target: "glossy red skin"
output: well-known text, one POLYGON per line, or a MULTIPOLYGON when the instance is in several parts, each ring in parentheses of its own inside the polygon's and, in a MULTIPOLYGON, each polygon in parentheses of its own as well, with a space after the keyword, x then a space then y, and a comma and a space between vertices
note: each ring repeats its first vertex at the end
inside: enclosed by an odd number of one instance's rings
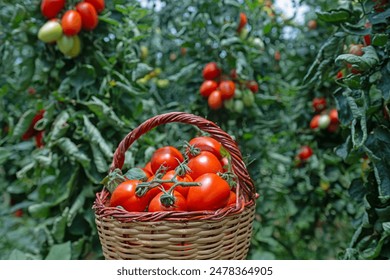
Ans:
POLYGON ((217 90, 216 90, 212 92, 208 98, 208 104, 211 109, 216 110, 221 108, 223 104, 222 94, 221 91, 217 90))
POLYGON ((62 27, 63 29, 63 33, 68 36, 72 36, 77 35, 80 31, 82 27, 82 21, 81 16, 78 11, 72 10, 68 10, 63 16, 61 22, 62 27))
POLYGON ((303 161, 308 159, 312 156, 313 152, 311 148, 308 146, 302 146, 300 149, 298 156, 299 159, 303 161))
POLYGON ((319 126, 319 120, 321 116, 322 115, 315 115, 312 119, 310 123, 310 128, 313 129, 317 129, 319 126))
POLYGON ((223 166, 223 172, 229 171, 228 170, 229 162, 227 157, 223 157, 220 161, 221 163, 222 168, 223 166))
POLYGON ((158 169, 159 169, 161 165, 163 165, 167 168, 166 171, 172 170, 176 168, 180 163, 184 161, 184 158, 180 151, 175 148, 175 147, 170 146, 166 146, 156 150, 152 156, 151 161, 151 165, 152 173, 155 174, 158 169))
POLYGON ((96 10, 92 4, 85 2, 81 2, 76 5, 76 9, 79 13, 81 17, 82 21, 82 28, 89 31, 95 29, 98 24, 98 16, 96 10))
MULTIPOLYGON (((214 139, 214 138, 206 136, 201 136, 191 139, 189 142, 190 145, 201 150, 202 151, 207 151, 212 153, 219 159, 223 158, 222 157, 220 152, 222 147, 221 143, 214 139)), ((188 155, 191 159, 194 156, 190 154, 188 155)))
POLYGON ((204 174, 209 173, 214 173, 223 172, 223 169, 221 164, 219 160, 215 155, 210 152, 206 151, 202 151, 199 155, 189 160, 187 165, 191 171, 189 173, 191 177, 192 177, 194 181, 197 181, 197 178, 204 174))
POLYGON ((323 111, 326 107, 327 103, 325 98, 321 97, 317 98, 314 98, 312 102, 312 106, 315 112, 319 113, 323 111))
POLYGON ((215 81, 211 80, 207 80, 203 82, 200 88, 200 94, 204 97, 208 98, 212 92, 216 90, 218 87, 218 83, 215 81))
POLYGON ((211 80, 215 79, 219 77, 221 73, 221 71, 218 66, 216 62, 211 62, 207 64, 206 64, 202 72, 203 78, 206 80, 211 80))
POLYGON ((337 109, 332 109, 331 111, 330 109, 329 115, 331 123, 336 124, 339 122, 338 113, 337 109))
POLYGON ((145 171, 151 174, 152 176, 153 174, 153 172, 151 168, 151 162, 149 162, 151 161, 147 162, 143 169, 145 171))
POLYGON ((342 71, 338 71, 336 77, 336 79, 340 79, 344 77, 344 75, 342 71))
POLYGON ((114 207, 121 206, 125 209, 130 212, 141 212, 145 210, 149 203, 148 196, 137 197, 135 193, 137 184, 141 181, 135 180, 127 180, 118 185, 116 189, 113 192, 110 199, 110 207, 114 207))
MULTIPOLYGON (((177 191, 185 197, 186 197, 188 193, 189 187, 180 186, 176 186, 174 190, 177 191)), ((176 179, 177 180, 181 182, 193 182, 193 181, 192 177, 188 174, 183 175, 185 176, 177 176, 176 179)), ((170 170, 172 171, 168 171, 162 178, 162 180, 171 180, 173 177, 175 173, 175 170, 170 170)), ((163 183, 162 185, 165 190, 167 191, 175 184, 171 183, 163 183)))
POLYGON ((219 90, 220 90, 222 95, 222 99, 226 100, 229 99, 233 98, 235 93, 235 83, 232 81, 228 80, 226 81, 222 81, 219 85, 219 90))
POLYGON ((149 205, 148 210, 149 212, 166 211, 187 211, 187 205, 185 197, 179 192, 174 190, 173 195, 175 198, 175 202, 173 206, 167 207, 161 203, 160 198, 163 194, 162 192, 155 196, 151 201, 149 205))
POLYGON ((235 205, 236 203, 236 193, 232 191, 230 191, 230 194, 229 199, 227 203, 227 205, 235 205))
POLYGON ((241 12, 240 13, 240 17, 239 24, 237 30, 239 32, 241 31, 243 27, 247 24, 247 17, 245 13, 241 12))
POLYGON ((60 11, 64 8, 65 4, 65 0, 42 0, 41 5, 41 12, 46 18, 51 19, 56 17, 60 11))
POLYGON ((216 174, 212 173, 207 173, 194 180, 202 185, 198 187, 191 187, 188 193, 187 198, 187 206, 189 211, 214 210, 222 208, 226 206, 230 196, 230 188, 227 182, 216 174))
POLYGON ((253 93, 257 93, 259 89, 258 83, 256 81, 250 80, 252 81, 248 81, 246 84, 246 87, 250 89, 252 92, 253 93))
POLYGON ((22 140, 27 140, 33 137, 38 134, 39 131, 34 128, 35 124, 40 120, 42 119, 45 112, 45 110, 40 110, 33 118, 30 125, 27 130, 22 136, 22 140))
POLYGON ((105 1, 103 0, 85 0, 83 1, 91 4, 92 4, 98 13, 101 13, 105 8, 105 1))

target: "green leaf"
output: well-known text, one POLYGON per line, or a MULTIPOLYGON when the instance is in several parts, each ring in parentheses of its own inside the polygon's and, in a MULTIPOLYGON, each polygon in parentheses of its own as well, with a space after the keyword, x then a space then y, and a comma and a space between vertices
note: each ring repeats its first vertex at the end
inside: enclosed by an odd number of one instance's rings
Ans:
POLYGON ((355 179, 352 181, 348 191, 349 191, 349 195, 355 200, 358 202, 362 202, 364 197, 366 193, 365 187, 364 186, 364 182, 361 180, 363 179, 357 178, 359 179, 355 179))
POLYGON ((107 105, 101 100, 98 98, 94 96, 92 96, 91 100, 82 104, 86 105, 100 120, 105 120, 111 125, 115 128, 116 127, 124 127, 124 122, 118 118, 118 117, 112 108, 107 105))
POLYGON ((67 217, 69 212, 69 208, 68 207, 62 212, 61 216, 56 217, 54 221, 52 230, 51 232, 53 237, 56 242, 62 242, 64 238, 66 230, 67 222, 67 217))
POLYGON ((57 117, 53 123, 52 127, 50 131, 49 138, 50 136, 51 141, 54 141, 64 136, 66 133, 69 127, 68 123, 66 122, 69 120, 70 116, 67 111, 62 111, 57 117))
POLYGON ((140 168, 135 167, 128 170, 124 175, 127 179, 132 180, 141 180, 143 181, 147 179, 147 177, 144 171, 140 168))
POLYGON ((389 61, 386 65, 386 67, 382 67, 381 72, 381 79, 378 84, 378 88, 382 91, 383 98, 387 103, 390 99, 390 63, 389 61))
POLYGON ((327 12, 316 12, 317 15, 319 19, 329 23, 336 23, 334 24, 345 22, 350 20, 351 16, 352 15, 350 11, 345 9, 339 9, 337 10, 331 10, 327 12))
POLYGON ((82 166, 87 167, 90 165, 90 160, 86 155, 86 154, 79 150, 79 149, 76 144, 69 139, 69 138, 64 137, 57 140, 56 143, 59 147, 64 153, 67 156, 73 160, 75 160, 81 164, 82 166))
POLYGON ((169 80, 175 82, 183 79, 184 80, 191 76, 195 71, 195 70, 198 66, 198 63, 196 62, 189 64, 186 66, 180 69, 181 70, 177 73, 168 77, 169 80))
POLYGON ((71 242, 69 241, 64 243, 54 245, 51 247, 49 252, 45 259, 48 260, 70 260, 71 258, 71 242))
POLYGON ((111 159, 113 156, 112 148, 110 147, 102 136, 100 132, 90 121, 87 116, 83 115, 84 122, 84 126, 86 130, 86 136, 89 140, 92 143, 97 145, 103 153, 104 154, 106 158, 111 159))
POLYGON ((76 67, 67 73, 68 77, 69 79, 70 77, 70 83, 75 89, 76 94, 78 94, 81 89, 93 85, 95 81, 96 77, 96 72, 93 66, 89 65, 83 65, 80 67, 76 67))
POLYGON ((12 135, 15 140, 18 139, 20 139, 25 132, 26 132, 30 125, 36 113, 36 111, 32 110, 27 110, 21 117, 18 121, 17 125, 16 125, 12 135))
POLYGON ((28 210, 32 217, 37 218, 46 218, 49 216, 51 204, 46 202, 41 202, 43 203, 34 204, 28 207, 28 210))
POLYGON ((104 173, 108 171, 108 165, 103 154, 96 143, 90 143, 90 144, 92 151, 95 165, 97 169, 100 173, 104 173))
POLYGON ((372 39, 372 45, 375 46, 381 47, 386 45, 388 41, 388 35, 386 34, 375 34, 372 39))
POLYGON ((148 65, 144 63, 139 63, 134 70, 133 72, 132 70, 132 80, 135 81, 138 79, 143 77, 149 73, 154 69, 148 65))
POLYGON ((375 50, 373 46, 368 46, 361 49, 365 52, 364 53, 363 56, 359 56, 351 54, 343 54, 337 57, 335 62, 337 63, 335 64, 341 65, 344 63, 348 63, 352 65, 352 67, 356 69, 361 71, 365 71, 373 67, 377 64, 379 63, 379 59, 375 50))

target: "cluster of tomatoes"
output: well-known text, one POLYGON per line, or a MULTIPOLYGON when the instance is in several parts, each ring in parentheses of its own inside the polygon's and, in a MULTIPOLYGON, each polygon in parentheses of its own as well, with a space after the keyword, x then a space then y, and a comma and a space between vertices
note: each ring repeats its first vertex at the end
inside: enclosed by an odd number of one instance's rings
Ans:
POLYGON ((65 7, 65 0, 42 0, 41 5, 41 12, 48 20, 40 29, 38 33, 38 38, 45 43, 56 43, 59 50, 62 53, 66 56, 73 58, 79 55, 81 51, 81 41, 78 35, 82 29, 88 31, 90 31, 96 28, 98 24, 98 13, 101 13, 105 7, 105 0, 87 0, 77 3, 74 9, 69 9, 63 13, 61 19, 57 18, 60 13, 65 7))
POLYGON ((142 168, 137 168, 142 171, 142 178, 131 178, 134 173, 134 168, 124 175, 125 179, 111 192, 110 207, 121 207, 130 212, 180 211, 198 211, 209 210, 213 211, 236 203, 235 182, 235 176, 231 170, 229 161, 226 156, 222 156, 224 150, 219 142, 209 136, 200 136, 190 140, 187 144, 183 153, 173 146, 165 146, 158 149, 154 152, 149 162, 142 168))
MULTIPOLYGON (((323 97, 317 97, 312 100, 312 107, 315 114, 310 122, 310 128, 315 131, 326 131, 330 133, 336 133, 339 128, 339 122, 338 113, 337 109, 333 109, 327 110, 327 100, 323 97)), ((301 166, 305 162, 313 155, 313 149, 309 146, 305 145, 300 148, 297 154, 298 166, 301 166)))
POLYGON ((245 106, 252 106, 254 102, 254 95, 252 95, 258 91, 258 85, 256 81, 243 81, 239 79, 235 69, 232 69, 229 76, 223 75, 221 69, 216 62, 209 62, 203 67, 202 73, 204 80, 200 87, 199 91, 202 97, 207 99, 208 105, 211 109, 216 110, 225 107, 226 109, 240 113, 245 106))
POLYGON ((338 111, 335 109, 326 110, 326 99, 322 97, 318 97, 320 98, 314 98, 312 102, 312 105, 314 110, 316 114, 315 114, 310 122, 310 128, 314 130, 325 130, 331 133, 334 133, 338 131, 339 127, 338 111))

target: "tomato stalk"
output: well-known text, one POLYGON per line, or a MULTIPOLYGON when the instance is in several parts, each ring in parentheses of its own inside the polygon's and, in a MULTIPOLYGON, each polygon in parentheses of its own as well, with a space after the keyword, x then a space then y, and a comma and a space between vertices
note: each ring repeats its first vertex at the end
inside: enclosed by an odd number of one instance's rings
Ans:
POLYGON ((127 180, 126 179, 122 174, 122 172, 120 169, 116 168, 116 169, 109 173, 101 182, 107 190, 111 193, 112 193, 119 184, 127 180))

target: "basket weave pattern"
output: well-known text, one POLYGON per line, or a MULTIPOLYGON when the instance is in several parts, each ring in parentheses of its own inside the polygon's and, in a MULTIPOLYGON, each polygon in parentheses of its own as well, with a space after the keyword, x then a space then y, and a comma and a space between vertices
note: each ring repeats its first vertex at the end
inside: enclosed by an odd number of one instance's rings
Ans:
POLYGON ((105 189, 96 195, 94 206, 97 228, 105 259, 245 259, 249 248, 255 209, 255 200, 257 196, 253 183, 248 173, 241 154, 235 141, 225 132, 212 122, 195 115, 179 112, 173 112, 153 117, 146 121, 129 133, 121 142, 115 152, 110 171, 123 166, 126 152, 133 142, 147 132, 159 125, 177 122, 196 126, 220 142, 231 155, 232 171, 237 175, 236 204, 214 211, 204 211, 182 212, 177 211, 157 212, 129 212, 123 209, 108 206, 109 202, 109 193, 105 189))

